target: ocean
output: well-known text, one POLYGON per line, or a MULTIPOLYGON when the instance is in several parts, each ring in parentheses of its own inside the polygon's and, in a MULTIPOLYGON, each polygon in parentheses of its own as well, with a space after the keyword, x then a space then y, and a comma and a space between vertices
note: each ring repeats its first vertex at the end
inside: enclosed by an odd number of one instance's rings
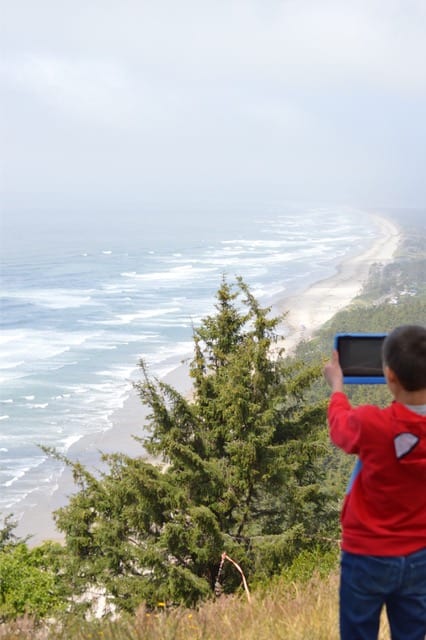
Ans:
POLYGON ((138 361, 143 358, 153 376, 163 377, 192 352, 192 331, 206 315, 214 312, 215 295, 224 275, 231 283, 237 275, 242 276, 260 302, 267 305, 334 273, 337 264, 351 255, 361 253, 377 236, 375 219, 360 211, 304 208, 261 213, 256 212, 216 217, 210 213, 205 225, 201 216, 168 217, 167 223, 157 216, 153 225, 146 219, 136 234, 123 223, 118 234, 96 233, 96 225, 83 233, 50 235, 46 221, 25 229, 25 243, 20 236, 4 238, 1 278, 0 429, 0 515, 18 515, 35 490, 50 494, 56 489, 62 470, 61 465, 45 454, 40 445, 52 447, 65 454, 80 438, 110 429, 113 413, 122 406, 130 391, 132 381, 139 379, 138 361))

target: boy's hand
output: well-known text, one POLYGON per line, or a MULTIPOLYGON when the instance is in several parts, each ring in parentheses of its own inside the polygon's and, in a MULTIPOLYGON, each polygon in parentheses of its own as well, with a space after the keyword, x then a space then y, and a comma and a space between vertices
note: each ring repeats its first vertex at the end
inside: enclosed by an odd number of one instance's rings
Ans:
POLYGON ((339 391, 343 392, 344 388, 343 379, 343 373, 339 361, 339 356, 337 350, 334 350, 331 357, 330 361, 326 363, 323 370, 323 374, 333 393, 339 391))

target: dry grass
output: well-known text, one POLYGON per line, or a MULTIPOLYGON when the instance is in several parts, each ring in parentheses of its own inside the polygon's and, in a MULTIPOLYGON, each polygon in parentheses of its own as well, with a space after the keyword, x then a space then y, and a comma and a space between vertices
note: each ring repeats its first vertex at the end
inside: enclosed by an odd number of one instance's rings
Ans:
MULTIPOLYGON (((243 597, 222 597, 218 601, 205 604, 196 611, 179 611, 154 618, 142 610, 138 614, 132 637, 138 640, 220 640, 227 637, 236 640, 308 640, 338 640, 338 574, 332 574, 328 579, 314 578, 304 585, 277 583, 274 589, 269 589, 264 593, 253 594, 251 604, 243 597)), ((384 620, 379 640, 390 640, 384 620)))
MULTIPOLYGON (((56 631, 48 637, 58 640, 221 640, 228 638, 235 640, 310 640, 338 640, 338 574, 332 574, 326 579, 315 577, 305 584, 287 584, 283 581, 277 581, 271 589, 253 593, 251 603, 243 596, 222 596, 218 601, 205 603, 196 610, 180 609, 165 611, 160 607, 157 612, 149 612, 141 607, 130 623, 119 622, 77 626, 62 632, 56 631)), ((0 628, 0 639, 5 640, 34 640, 38 635, 32 630, 28 628, 0 628)), ((385 620, 383 620, 379 640, 390 640, 385 620)), ((45 632, 37 638, 46 638, 45 632)))

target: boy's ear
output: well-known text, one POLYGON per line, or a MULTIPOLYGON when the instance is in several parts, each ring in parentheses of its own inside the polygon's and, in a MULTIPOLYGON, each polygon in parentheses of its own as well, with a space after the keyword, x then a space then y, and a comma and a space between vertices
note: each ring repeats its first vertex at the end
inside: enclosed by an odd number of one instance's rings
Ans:
POLYGON ((399 382, 397 377, 393 370, 391 369, 387 366, 385 366, 384 369, 384 373, 385 377, 389 383, 394 384, 399 382))

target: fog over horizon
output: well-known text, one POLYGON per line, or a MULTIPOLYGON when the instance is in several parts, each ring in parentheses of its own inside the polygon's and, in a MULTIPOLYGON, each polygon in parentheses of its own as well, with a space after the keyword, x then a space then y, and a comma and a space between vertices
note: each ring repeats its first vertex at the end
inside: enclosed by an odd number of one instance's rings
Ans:
POLYGON ((143 2, 135 0, 59 3, 52 0, 0 2, 2 55, 0 60, 1 216, 5 234, 29 220, 66 228, 71 220, 113 225, 137 214, 145 224, 157 215, 165 219, 181 215, 197 223, 244 209, 275 212, 292 203, 326 204, 374 208, 426 208, 426 73, 426 2, 422 0, 287 0, 185 1, 160 0, 143 2))

